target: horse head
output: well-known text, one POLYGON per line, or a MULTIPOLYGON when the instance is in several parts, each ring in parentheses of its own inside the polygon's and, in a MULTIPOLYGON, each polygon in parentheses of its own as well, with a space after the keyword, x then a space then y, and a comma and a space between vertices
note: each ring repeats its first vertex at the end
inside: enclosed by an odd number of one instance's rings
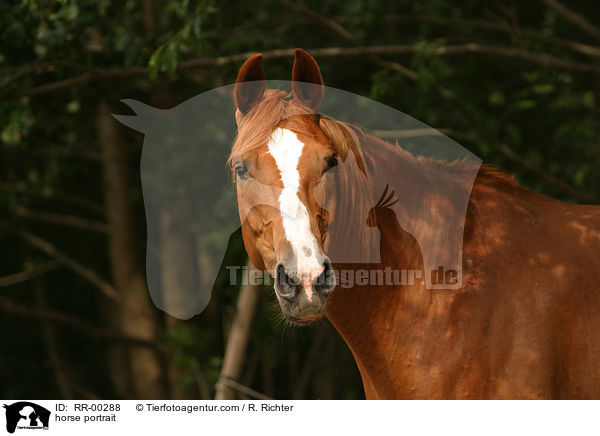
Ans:
POLYGON ((239 211, 245 211, 242 217, 242 232, 245 246, 252 262, 256 267, 271 273, 275 280, 275 291, 284 316, 293 323, 304 324, 319 318, 324 314, 329 299, 335 287, 335 277, 331 261, 325 253, 328 225, 334 209, 323 208, 323 191, 336 175, 336 166, 349 155, 348 141, 344 147, 337 147, 332 135, 344 135, 334 131, 331 122, 317 113, 323 96, 323 83, 317 62, 306 52, 297 48, 292 73, 292 90, 290 94, 277 90, 265 90, 265 80, 260 54, 248 59, 239 72, 234 93, 238 134, 232 150, 230 161, 236 183, 239 211), (273 201, 265 202, 265 186, 269 186, 273 201))

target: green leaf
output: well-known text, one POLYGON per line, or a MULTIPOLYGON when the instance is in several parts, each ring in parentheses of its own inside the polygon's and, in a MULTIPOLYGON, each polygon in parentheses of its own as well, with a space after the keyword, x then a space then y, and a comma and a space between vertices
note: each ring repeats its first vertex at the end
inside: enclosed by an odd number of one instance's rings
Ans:
POLYGON ((550 84, 539 84, 533 86, 533 91, 534 93, 543 95, 544 94, 548 94, 554 91, 554 85, 550 84))
POLYGON ((163 55, 161 59, 162 64, 160 69, 172 76, 176 70, 178 65, 179 56, 176 44, 169 44, 165 50, 163 55))
POLYGON ((74 100, 70 102, 69 102, 66 107, 66 111, 71 114, 73 114, 79 112, 80 108, 80 104, 78 100, 74 100))
POLYGON ((424 66, 418 67, 418 85, 421 89, 425 90, 429 90, 433 86, 435 82, 435 76, 429 69, 424 66))
POLYGON ((452 71, 448 64, 440 57, 432 57, 429 62, 429 66, 430 70, 434 73, 437 78, 441 79, 445 78, 450 75, 452 71))
POLYGON ((502 91, 496 91, 491 94, 490 95, 488 99, 489 103, 494 106, 499 106, 504 105, 506 101, 506 97, 502 91))
POLYGON ((586 91, 583 95, 582 97, 583 105, 587 108, 592 109, 595 105, 595 100, 594 95, 592 91, 586 91))
POLYGON ((574 183, 574 184, 578 186, 583 185, 587 171, 588 167, 581 167, 576 170, 576 171, 573 177, 574 183))
POLYGON ((537 102, 535 100, 529 99, 525 99, 518 101, 515 105, 516 109, 521 110, 526 110, 531 109, 537 106, 537 102))
POLYGON ((534 71, 532 72, 524 72, 523 75, 526 81, 532 83, 538 81, 540 78, 540 74, 538 71, 534 71))
POLYGON ((148 64, 149 68, 149 73, 150 79, 154 80, 157 76, 160 68, 160 58, 165 46, 161 45, 151 56, 148 64))

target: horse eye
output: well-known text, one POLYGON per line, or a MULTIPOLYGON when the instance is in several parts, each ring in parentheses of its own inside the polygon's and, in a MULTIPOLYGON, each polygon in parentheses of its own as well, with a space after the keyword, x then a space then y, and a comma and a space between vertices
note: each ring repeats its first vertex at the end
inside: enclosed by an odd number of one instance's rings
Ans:
POLYGON ((338 158, 337 154, 335 154, 327 158, 326 162, 327 164, 327 170, 328 170, 337 166, 338 164, 338 158))
POLYGON ((248 177, 248 173, 246 169, 243 165, 240 165, 235 167, 235 171, 236 175, 240 180, 244 180, 248 177))

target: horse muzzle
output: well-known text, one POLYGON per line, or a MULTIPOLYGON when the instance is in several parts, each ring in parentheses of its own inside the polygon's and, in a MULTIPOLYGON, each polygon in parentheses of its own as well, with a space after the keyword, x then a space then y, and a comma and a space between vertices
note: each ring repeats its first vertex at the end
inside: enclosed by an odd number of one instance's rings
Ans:
POLYGON ((329 259, 325 257, 320 268, 312 271, 298 271, 287 266, 293 263, 283 261, 278 263, 275 269, 275 291, 283 313, 286 319, 293 323, 301 325, 308 324, 322 317, 325 312, 329 298, 336 287, 336 280, 333 268, 329 259))

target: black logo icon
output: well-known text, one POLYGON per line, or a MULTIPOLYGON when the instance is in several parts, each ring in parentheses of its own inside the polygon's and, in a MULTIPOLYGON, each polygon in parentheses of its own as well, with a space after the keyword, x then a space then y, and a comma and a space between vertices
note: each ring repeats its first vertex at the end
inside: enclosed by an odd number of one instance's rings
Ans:
POLYGON ((20 429, 48 429, 49 421, 51 412, 43 407, 31 402, 22 401, 7 405, 2 405, 6 410, 6 428, 9 433, 13 433, 17 427, 20 429))

